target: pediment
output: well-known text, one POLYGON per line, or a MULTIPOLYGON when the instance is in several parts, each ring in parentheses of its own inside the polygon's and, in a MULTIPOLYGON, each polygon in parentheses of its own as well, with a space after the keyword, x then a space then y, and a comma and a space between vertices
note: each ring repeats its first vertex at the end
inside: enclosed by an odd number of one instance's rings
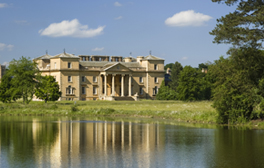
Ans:
POLYGON ((104 70, 108 72, 112 71, 111 72, 113 71, 114 72, 130 72, 131 70, 127 67, 121 64, 121 63, 117 63, 105 69, 104 70))

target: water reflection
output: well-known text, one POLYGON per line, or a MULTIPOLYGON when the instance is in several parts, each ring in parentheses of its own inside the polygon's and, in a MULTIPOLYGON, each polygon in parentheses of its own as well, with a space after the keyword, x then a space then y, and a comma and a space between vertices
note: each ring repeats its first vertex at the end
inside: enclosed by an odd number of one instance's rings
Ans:
POLYGON ((145 123, 138 121, 121 121, 93 120, 88 118, 46 117, 26 117, 2 116, 0 119, 0 167, 234 167, 263 167, 264 163, 262 157, 264 153, 264 130, 245 130, 214 128, 200 128, 183 126, 175 124, 162 124, 158 121, 152 121, 145 123))

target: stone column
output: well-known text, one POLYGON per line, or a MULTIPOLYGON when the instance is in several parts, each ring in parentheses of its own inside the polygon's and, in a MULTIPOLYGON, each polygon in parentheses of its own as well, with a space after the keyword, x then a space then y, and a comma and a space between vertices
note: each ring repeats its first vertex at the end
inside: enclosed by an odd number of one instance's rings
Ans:
POLYGON ((105 73, 104 78, 104 95, 107 96, 107 75, 105 73))
POLYGON ((112 96, 115 96, 115 74, 112 74, 112 96))
POLYGON ((121 79, 121 95, 123 98, 124 94, 124 78, 125 74, 120 75, 122 76, 121 79))
POLYGON ((131 96, 131 75, 129 75, 129 83, 128 81, 129 85, 129 96, 131 96))

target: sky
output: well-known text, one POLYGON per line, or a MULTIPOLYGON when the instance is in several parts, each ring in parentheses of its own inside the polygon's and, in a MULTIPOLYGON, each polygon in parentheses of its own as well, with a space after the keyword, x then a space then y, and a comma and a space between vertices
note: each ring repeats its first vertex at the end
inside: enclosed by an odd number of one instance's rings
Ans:
POLYGON ((0 64, 6 64, 14 59, 18 59, 22 56, 34 58, 44 55, 47 51, 49 55, 56 55, 63 52, 64 48, 67 53, 78 55, 98 55, 121 56, 126 57, 132 55, 133 57, 142 56, 147 56, 151 52, 152 55, 165 59, 165 64, 179 62, 184 66, 189 65, 196 67, 201 63, 212 62, 222 56, 226 56, 226 52, 232 46, 225 44, 215 44, 212 42, 214 37, 208 33, 213 30, 217 23, 217 19, 235 10, 234 6, 229 7, 224 4, 213 3, 209 0, 123 0, 116 1, 114 0, 49 0, 0 0, 0 64))

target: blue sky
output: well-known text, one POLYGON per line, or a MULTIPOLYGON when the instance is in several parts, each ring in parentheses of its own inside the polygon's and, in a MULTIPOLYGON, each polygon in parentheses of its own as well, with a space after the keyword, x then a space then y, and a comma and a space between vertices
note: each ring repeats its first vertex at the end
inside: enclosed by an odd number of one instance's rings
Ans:
POLYGON ((13 59, 17 59, 22 56, 33 58, 44 55, 47 49, 50 55, 55 55, 61 53, 65 47, 66 53, 71 53, 77 55, 114 55, 127 57, 131 51, 133 57, 141 55, 146 57, 151 49, 152 55, 165 59, 165 64, 177 61, 184 65, 189 65, 196 67, 201 63, 218 59, 220 55, 225 55, 230 45, 222 44, 218 45, 212 43, 214 37, 208 34, 216 26, 216 19, 227 14, 235 9, 234 7, 229 7, 223 4, 214 3, 209 0, 168 0, 164 1, 148 0, 121 0, 117 1, 105 0, 74 0, 10 0, 0 1, 0 64, 5 64, 13 59))

